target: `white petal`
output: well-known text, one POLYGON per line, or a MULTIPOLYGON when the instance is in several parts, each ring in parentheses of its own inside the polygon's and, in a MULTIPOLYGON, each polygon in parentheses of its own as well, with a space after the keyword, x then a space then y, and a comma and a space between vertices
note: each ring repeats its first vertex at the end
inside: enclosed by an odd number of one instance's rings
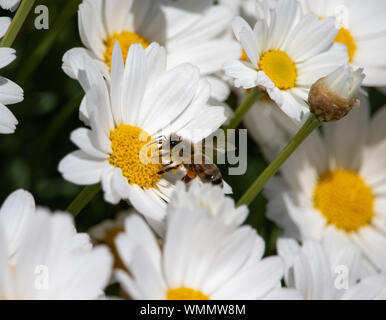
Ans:
POLYGON ((143 98, 145 93, 147 82, 147 76, 148 72, 147 67, 145 52, 141 44, 133 44, 130 48, 126 61, 124 76, 122 85, 124 89, 121 93, 122 95, 121 106, 122 122, 125 124, 130 124, 137 126, 143 98))
POLYGON ((78 17, 78 23, 79 31, 81 39, 85 46, 93 52, 97 56, 99 60, 104 60, 103 54, 105 47, 103 41, 107 36, 105 28, 104 28, 102 19, 103 17, 102 13, 104 1, 100 0, 87 0, 82 2, 79 6, 78 17))
POLYGON ((71 133, 71 135, 70 139, 76 146, 89 155, 93 157, 105 160, 110 156, 106 154, 107 153, 104 153, 96 148, 97 147, 93 145, 93 136, 92 138, 93 133, 91 130, 84 128, 78 128, 71 133))
POLYGON ((11 19, 8 17, 0 17, 0 38, 2 38, 5 34, 8 29, 8 28, 11 23, 11 19))
POLYGON ((230 87, 226 81, 225 81, 213 76, 207 76, 206 79, 210 84, 211 86, 211 97, 221 102, 225 101, 229 96, 230 94, 230 87))
POLYGON ((264 259, 254 267, 250 267, 248 270, 238 274, 234 277, 215 294, 214 298, 219 299, 245 299, 249 300, 256 299, 261 299, 268 295, 273 289, 277 288, 283 275, 283 263, 279 257, 270 257, 264 259))
POLYGON ((386 138, 386 127, 382 124, 386 123, 386 106, 384 106, 376 112, 372 118, 369 131, 369 144, 371 145, 375 145, 379 143, 384 141, 386 138))
POLYGON ((17 119, 14 116, 9 109, 0 103, 0 133, 5 134, 9 134, 14 132, 18 123, 17 119))
POLYGON ((2 47, 4 48, 0 48, 0 68, 2 68, 8 65, 13 61, 16 59, 16 52, 14 49, 10 48, 6 48, 2 47))
POLYGON ((6 238, 9 246, 8 250, 8 254, 11 255, 15 254, 20 244, 20 240, 23 235, 24 229, 27 227, 26 222, 29 216, 35 213, 35 202, 33 196, 29 192, 22 190, 18 190, 9 195, 2 205, 0 212, 0 219, 4 228, 6 238))
POLYGON ((233 60, 235 61, 228 62, 224 64, 224 70, 227 76, 234 78, 234 85, 239 88, 240 87, 247 89, 253 88, 257 86, 259 74, 258 73, 253 66, 249 63, 237 60, 233 60))
POLYGON ((201 18, 187 30, 172 39, 169 40, 167 45, 169 50, 173 51, 178 49, 184 46, 188 46, 192 44, 198 44, 214 38, 226 30, 233 17, 233 14, 230 9, 225 6, 218 5, 216 6, 211 6, 207 11, 202 18, 201 18))
POLYGON ((106 25, 108 34, 111 35, 117 32, 117 33, 125 31, 132 31, 132 25, 134 17, 133 17, 136 12, 132 9, 133 5, 133 2, 140 2, 142 1, 124 0, 126 1, 116 0, 109 0, 104 3, 104 7, 102 12, 105 16, 106 25))
POLYGON ((186 46, 182 49, 168 54, 168 67, 171 68, 175 67, 183 63, 188 62, 198 67, 202 75, 206 75, 221 71, 224 63, 230 60, 237 59, 241 56, 242 51, 240 45, 236 42, 232 40, 226 40, 214 39, 196 44, 193 46, 186 46))
POLYGON ((354 110, 352 110, 348 116, 336 123, 330 123, 323 127, 326 140, 326 144, 334 158, 332 160, 338 168, 343 168, 358 171, 362 162, 363 148, 367 138, 367 129, 369 122, 369 110, 365 104, 354 110))
POLYGON ((133 256, 133 249, 137 246, 141 247, 147 254, 149 258, 154 265, 154 267, 160 270, 161 253, 156 238, 147 225, 144 220, 137 215, 132 215, 125 220, 125 232, 120 234, 115 241, 117 249, 119 253, 122 260, 128 268, 130 268, 130 264, 133 259, 135 259, 135 256, 133 256))
POLYGON ((0 6, 4 9, 12 11, 15 11, 18 7, 20 3, 21 0, 0 0, 0 6))
POLYGON ((6 105, 22 102, 24 98, 23 93, 23 89, 15 83, 3 77, 0 77, 0 102, 6 105))
POLYGON ((151 135, 156 132, 161 130, 166 127, 176 119, 189 105, 196 93, 199 82, 199 73, 198 69, 190 65, 186 64, 175 68, 170 71, 163 76, 158 83, 156 88, 153 88, 152 93, 147 95, 144 101, 144 105, 151 105, 152 109, 143 124, 143 128, 151 135))
POLYGON ((73 183, 81 185, 90 185, 95 184, 101 181, 102 172, 108 163, 95 158, 91 157, 82 151, 79 150, 69 154, 65 158, 60 161, 58 169, 65 179, 73 183))

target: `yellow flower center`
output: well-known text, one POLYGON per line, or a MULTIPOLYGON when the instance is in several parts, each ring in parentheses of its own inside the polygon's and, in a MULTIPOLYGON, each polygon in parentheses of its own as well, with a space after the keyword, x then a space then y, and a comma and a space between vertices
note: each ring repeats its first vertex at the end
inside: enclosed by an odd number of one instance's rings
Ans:
POLYGON ((342 43, 346 45, 349 57, 349 61, 352 62, 356 52, 357 48, 355 41, 352 35, 349 30, 344 28, 345 27, 341 27, 334 41, 335 42, 342 43))
POLYGON ((242 54, 240 58, 241 61, 247 61, 248 59, 248 57, 244 49, 242 50, 242 54))
POLYGON ((157 182, 159 182, 162 176, 158 172, 162 170, 162 164, 153 164, 151 159, 152 155, 156 155, 158 145, 150 143, 155 141, 144 131, 139 128, 129 125, 121 124, 113 130, 110 131, 110 137, 112 152, 109 159, 110 164, 121 169, 123 174, 127 179, 130 185, 138 185, 139 187, 147 189, 155 187, 157 182))
POLYGON ((210 300, 209 296, 205 295, 203 292, 199 291, 189 288, 184 287, 180 287, 180 288, 171 289, 167 291, 167 300, 210 300))
POLYGON ((261 56, 260 61, 258 65, 259 69, 265 73, 271 80, 275 85, 275 86, 281 90, 288 90, 293 88, 296 86, 297 74, 297 68, 293 60, 284 52, 280 50, 270 50, 261 56))
POLYGON ((314 191, 314 205, 322 214, 329 223, 334 225, 339 229, 349 232, 354 232, 370 223, 374 215, 374 196, 370 188, 366 184, 364 180, 356 173, 350 170, 339 169, 325 173, 321 176, 314 191))
POLYGON ((122 51, 124 61, 125 61, 131 45, 136 43, 140 43, 145 50, 149 46, 150 42, 146 39, 138 34, 129 31, 125 31, 120 33, 115 33, 111 36, 108 37, 104 40, 105 48, 104 56, 106 65, 111 69, 111 64, 113 49, 116 42, 118 40, 120 46, 122 51))

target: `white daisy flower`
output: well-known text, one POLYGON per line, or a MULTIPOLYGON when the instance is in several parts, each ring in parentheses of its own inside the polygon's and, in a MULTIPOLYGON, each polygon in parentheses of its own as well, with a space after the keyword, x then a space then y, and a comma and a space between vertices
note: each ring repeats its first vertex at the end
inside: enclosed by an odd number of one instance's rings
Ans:
POLYGON ((130 215, 136 212, 132 210, 123 211, 118 213, 115 219, 111 219, 105 220, 98 224, 92 227, 87 231, 93 241, 97 243, 104 243, 111 242, 109 238, 115 238, 118 234, 124 230, 124 222, 129 215, 130 215))
POLYGON ((327 17, 332 16, 337 18, 338 25, 340 29, 335 42, 346 44, 351 64, 356 67, 363 67, 366 75, 364 85, 369 86, 386 86, 386 59, 383 53, 386 49, 386 22, 384 18, 386 14, 386 2, 382 0, 370 0, 366 1, 356 0, 301 0, 304 12, 307 13, 311 12, 321 17, 327 17))
POLYGON ((281 259, 277 257, 262 258, 264 251, 264 241, 250 227, 246 226, 235 229, 231 229, 216 217, 202 210, 184 211, 176 211, 167 217, 167 228, 165 240, 162 249, 146 224, 139 216, 132 216, 126 220, 125 233, 118 236, 116 243, 118 251, 130 274, 120 270, 116 271, 116 276, 123 289, 134 299, 179 300, 210 300, 267 299, 273 297, 297 297, 296 293, 280 288, 280 280, 283 275, 283 265, 281 259))
POLYGON ((91 59, 85 57, 86 73, 80 72, 79 77, 86 92, 87 107, 90 118, 91 129, 81 128, 72 133, 71 140, 81 149, 65 157, 59 165, 59 170, 66 180, 82 185, 90 185, 102 182, 105 200, 111 203, 116 203, 121 199, 128 199, 136 209, 150 220, 160 223, 166 214, 165 209, 176 182, 183 177, 173 172, 159 174, 163 169, 162 164, 144 164, 139 153, 144 146, 149 145, 161 136, 167 137, 173 133, 193 143, 199 142, 217 130, 226 119, 223 107, 209 106, 207 102, 210 95, 210 84, 204 79, 200 79, 199 69, 190 65, 180 65, 167 72, 165 50, 154 42, 145 51, 139 43, 130 48, 125 67, 120 48, 117 42, 113 53, 111 79, 111 86, 107 85, 99 71, 91 59))
POLYGON ((234 227, 238 227, 244 222, 248 215, 248 209, 246 206, 236 207, 233 199, 226 196, 223 189, 208 183, 204 184, 196 180, 194 180, 187 185, 181 182, 178 183, 168 205, 168 211, 181 210, 181 211, 185 210, 193 211, 199 209, 203 209, 222 220, 227 225, 234 227))
POLYGON ((300 4, 295 0, 279 0, 276 8, 267 10, 263 19, 258 19, 253 29, 249 25, 242 17, 235 18, 233 25, 234 32, 246 53, 248 61, 237 60, 226 63, 224 67, 227 75, 235 79, 235 86, 247 89, 258 87, 265 89, 271 99, 275 101, 287 115, 299 121, 310 111, 305 102, 308 98, 309 89, 314 82, 348 62, 347 48, 341 44, 332 44, 338 31, 335 27, 335 22, 333 18, 319 19, 314 13, 302 17, 300 4))
POLYGON ((114 269, 117 268, 126 269, 122 262, 117 252, 115 244, 115 240, 120 233, 124 232, 124 223, 127 217, 136 212, 133 209, 119 212, 114 220, 105 220, 89 229, 88 232, 93 242, 97 244, 103 244, 107 245, 114 258, 114 269))
POLYGON ((230 59, 237 59, 241 54, 240 44, 231 39, 223 39, 222 34, 226 29, 233 17, 231 11, 226 6, 214 5, 214 0, 151 0, 84 0, 79 8, 79 30, 82 42, 86 48, 75 48, 66 53, 63 59, 65 72, 70 76, 75 77, 73 70, 75 68, 82 67, 80 56, 86 54, 95 59, 103 72, 108 76, 114 43, 118 40, 122 49, 125 58, 130 47, 134 43, 141 43, 145 49, 152 42, 156 42, 166 48, 168 66, 169 70, 182 63, 191 63, 199 67, 201 75, 205 76, 212 86, 212 96, 221 101, 225 100, 229 94, 229 86, 214 75, 221 71, 223 63, 230 59))
POLYGON ((0 299, 93 299, 100 298, 111 274, 112 264, 112 259, 107 249, 102 247, 93 248, 87 235, 77 233, 70 215, 62 213, 51 214, 47 209, 35 209, 35 203, 31 194, 22 190, 18 190, 9 196, 0 209, 0 299))
MULTIPOLYGON (((253 107, 248 112, 242 121, 246 127, 251 138, 258 143, 263 155, 269 162, 275 159, 279 152, 296 133, 300 126, 298 122, 293 121, 278 107, 276 103, 271 100, 267 94, 263 94, 255 103, 253 107)), ((270 8, 275 8, 277 5, 277 0, 272 0, 268 2, 264 0, 220 0, 219 3, 229 6, 232 10, 235 16, 240 16, 247 21, 249 25, 255 25, 258 19, 264 18, 264 5, 269 5, 270 8)), ((235 88, 234 91, 238 98, 238 103, 241 104, 247 93, 245 89, 235 88)), ((247 55, 243 49, 242 60, 247 60, 247 55)), ((229 77, 227 80, 230 81, 229 77)))
POLYGON ((386 157, 386 132, 383 128, 386 120, 386 107, 381 109, 370 122, 368 101, 363 98, 361 102, 361 107, 353 110, 347 117, 336 123, 328 123, 323 127, 324 137, 317 132, 310 136, 281 169, 282 178, 274 178, 267 185, 265 193, 269 200, 267 212, 268 217, 284 228, 286 236, 295 238, 301 241, 309 239, 321 240, 329 228, 360 249, 365 260, 363 273, 373 273, 380 270, 386 270, 386 253, 383 249, 386 245, 386 194, 386 173, 384 164, 386 157))
POLYGON ((301 247, 294 239, 279 239, 277 244, 279 256, 284 259, 285 267, 285 280, 287 288, 296 288, 305 300, 367 300, 382 299, 385 297, 383 293, 386 282, 386 277, 382 274, 365 278, 358 283, 360 271, 360 266, 361 260, 359 251, 353 245, 337 247, 334 237, 327 237, 327 241, 319 242, 312 240, 305 241, 301 247))
MULTIPOLYGON (((23 101, 23 90, 16 84, 10 80, 0 76, 0 134, 9 134, 14 132, 18 123, 17 119, 15 117, 12 113, 5 105, 14 104, 23 101)), ((0 48, 0 69, 5 67, 9 64, 16 59, 16 51, 11 48, 0 48)), ((0 39, 4 36, 11 22, 10 18, 6 17, 0 17, 0 39)))
POLYGON ((22 0, 0 0, 0 7, 6 10, 15 11, 18 7, 21 1, 22 0))

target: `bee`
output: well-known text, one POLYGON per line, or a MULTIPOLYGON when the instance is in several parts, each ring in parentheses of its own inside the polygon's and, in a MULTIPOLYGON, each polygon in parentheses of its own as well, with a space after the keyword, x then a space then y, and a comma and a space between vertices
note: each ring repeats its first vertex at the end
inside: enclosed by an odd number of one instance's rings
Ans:
MULTIPOLYGON (((204 183, 210 183, 219 186, 223 189, 223 179, 220 171, 218 167, 210 161, 210 160, 202 151, 201 145, 205 145, 203 143, 199 146, 185 140, 176 134, 172 134, 167 138, 165 139, 160 148, 160 156, 164 156, 166 154, 170 156, 170 162, 165 164, 163 168, 158 174, 163 174, 181 166, 185 167, 187 173, 182 179, 186 184, 190 183, 193 179, 198 178, 204 183)), ((205 148, 209 148, 206 145, 205 148)))

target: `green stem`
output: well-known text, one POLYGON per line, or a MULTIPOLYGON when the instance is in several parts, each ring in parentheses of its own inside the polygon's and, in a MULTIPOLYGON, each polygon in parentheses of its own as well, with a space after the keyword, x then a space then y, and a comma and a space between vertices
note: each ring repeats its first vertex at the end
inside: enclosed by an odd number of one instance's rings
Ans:
POLYGON ((11 24, 8 29, 0 44, 1 47, 11 47, 26 19, 36 0, 23 0, 15 15, 12 20, 11 24))
POLYGON ((81 1, 82 0, 70 0, 67 4, 61 11, 60 15, 55 19, 55 23, 49 30, 41 41, 39 41, 35 49, 29 57, 22 68, 20 68, 20 72, 16 78, 16 82, 21 85, 25 84, 29 78, 40 64, 49 52, 55 42, 60 36, 60 34, 66 26, 66 25, 76 12, 81 1))
POLYGON ((245 115, 259 98, 262 94, 262 92, 257 88, 253 88, 249 93, 239 107, 236 109, 234 117, 226 127, 226 129, 236 129, 239 125, 243 119, 245 115))
POLYGON ((322 124, 312 113, 307 120, 295 136, 280 153, 276 158, 263 172, 255 181, 240 199, 237 204, 238 206, 245 205, 250 205, 252 202, 262 190, 266 184, 277 172, 284 163, 309 135, 317 128, 322 124))
POLYGON ((66 211, 67 212, 71 213, 73 216, 77 216, 83 209, 96 195, 101 189, 101 185, 99 184, 94 184, 96 185, 92 185, 84 187, 83 189, 71 203, 67 208, 66 211))

